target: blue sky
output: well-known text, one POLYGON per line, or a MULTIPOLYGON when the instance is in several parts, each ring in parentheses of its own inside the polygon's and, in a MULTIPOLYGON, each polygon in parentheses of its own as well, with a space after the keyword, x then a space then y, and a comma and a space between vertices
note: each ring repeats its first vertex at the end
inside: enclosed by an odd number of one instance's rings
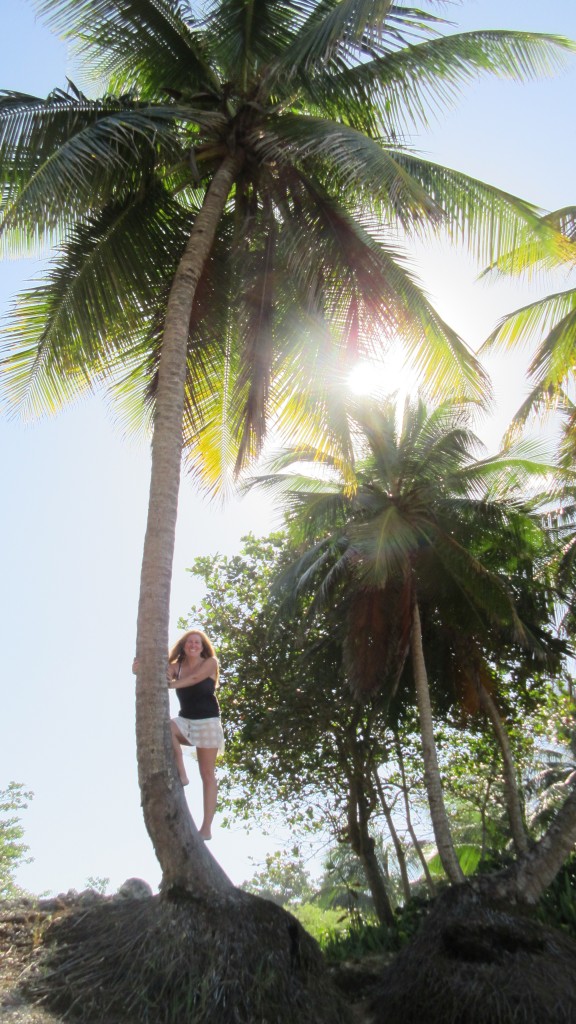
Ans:
MULTIPOLYGON (((36 793, 24 821, 34 863, 21 868, 20 883, 35 892, 83 888, 89 875, 110 877, 112 889, 134 874, 157 885, 160 873, 142 821, 136 775, 132 662, 141 551, 147 499, 149 462, 147 441, 126 438, 103 401, 95 397, 52 418, 28 424, 6 417, 0 419, 1 608, 0 788, 14 778, 36 793)), ((521 85, 484 79, 466 90, 457 106, 415 144, 424 155, 467 172, 550 209, 576 203, 576 145, 573 110, 576 81, 576 57, 568 71, 556 79, 521 85)), ((546 285, 476 284, 476 269, 466 256, 437 245, 418 249, 418 273, 441 314, 476 348, 501 314, 546 290, 546 285)), ((202 503, 185 478, 181 495, 171 608, 174 635, 177 620, 200 595, 185 570, 197 554, 235 551, 245 532, 266 533, 277 524, 260 496, 219 510, 202 503)), ((35 21, 31 4, 0 0, 3 28, 0 43, 0 87, 42 95, 75 75, 62 45, 35 21)), ((465 28, 511 27, 576 36, 576 7, 571 0, 507 0, 472 0, 446 8, 446 15, 465 28)), ((499 357, 490 361, 497 401, 495 415, 481 427, 488 444, 495 449, 501 432, 523 395, 522 360, 499 357)), ((235 882, 241 882, 275 839, 263 839, 257 826, 251 834, 217 828, 211 849, 235 882)), ((5 313, 12 295, 43 268, 37 261, 3 262, 0 269, 0 311, 5 313)), ((195 779, 188 792, 192 812, 199 808, 200 790, 195 779)))

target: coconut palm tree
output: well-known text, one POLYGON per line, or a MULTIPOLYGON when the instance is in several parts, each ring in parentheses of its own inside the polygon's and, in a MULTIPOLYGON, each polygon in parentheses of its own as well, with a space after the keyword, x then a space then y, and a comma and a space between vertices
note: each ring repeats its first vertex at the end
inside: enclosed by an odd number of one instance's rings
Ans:
POLYGON ((401 425, 397 426, 395 402, 360 401, 349 408, 359 452, 353 483, 332 476, 286 475, 284 470, 296 461, 313 460, 318 466, 318 453, 298 451, 280 455, 274 466, 276 471, 255 481, 280 490, 289 507, 289 520, 307 548, 280 584, 289 594, 309 590, 315 593, 315 610, 334 602, 336 595, 347 600, 346 676, 359 694, 384 686, 395 692, 409 651, 420 721, 429 807, 440 859, 451 882, 463 880, 448 824, 436 751, 423 634, 458 638, 449 651, 450 674, 473 678, 485 696, 479 669, 487 675, 487 645, 497 652, 505 642, 545 654, 550 642, 541 628, 542 615, 532 624, 519 613, 518 579, 508 581, 503 570, 518 547, 526 555, 544 535, 536 518, 518 502, 518 488, 526 473, 544 473, 547 467, 511 451, 486 460, 473 458, 479 442, 469 429, 467 410, 449 403, 429 412, 422 402, 406 404, 401 425), (503 548, 499 566, 490 564, 490 549, 503 548))
MULTIPOLYGON (((573 464, 576 450, 576 417, 573 389, 576 366, 576 288, 570 287, 529 303, 502 317, 484 345, 484 351, 522 347, 536 340, 537 346, 528 368, 528 380, 531 387, 530 393, 514 417, 510 431, 517 432, 531 417, 559 409, 564 419, 564 455, 569 464, 573 464)), ((567 207, 545 216, 544 221, 557 231, 557 237, 542 238, 519 246, 501 258, 492 269, 493 273, 516 275, 563 269, 570 273, 576 266, 576 207, 567 207)))
POLYGON ((107 385, 133 416, 144 408, 153 422, 151 483, 138 616, 137 738, 140 783, 145 820, 162 867, 165 889, 224 890, 229 884, 199 841, 172 766, 165 680, 172 559, 182 455, 209 487, 230 462, 238 468, 261 447, 268 415, 275 408, 280 427, 294 421, 310 435, 321 423, 327 446, 342 439, 322 378, 330 365, 339 377, 359 351, 374 352, 398 335, 431 384, 483 396, 487 385, 478 364, 417 288, 391 236, 443 227, 460 238, 463 232, 480 257, 493 260, 542 228, 533 208, 493 188, 416 156, 403 141, 413 126, 426 121, 430 104, 451 102, 461 85, 482 71, 522 78, 557 68, 574 46, 564 39, 523 33, 479 32, 442 37, 437 17, 388 0, 267 1, 257 7, 249 0, 219 0, 202 9, 181 0, 41 0, 40 12, 61 35, 72 42, 103 90, 94 100, 72 85, 44 99, 7 91, 0 100, 0 163, 3 239, 14 247, 57 244, 48 279, 18 300, 3 369, 6 392, 27 411, 50 409, 94 386, 107 385))

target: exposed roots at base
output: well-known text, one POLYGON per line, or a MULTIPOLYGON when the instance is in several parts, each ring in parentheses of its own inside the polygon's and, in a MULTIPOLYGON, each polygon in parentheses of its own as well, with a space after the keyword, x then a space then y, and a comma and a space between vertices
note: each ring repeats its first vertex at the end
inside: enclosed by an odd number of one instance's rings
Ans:
POLYGON ((29 995, 61 1015, 90 1024, 288 1024, 349 1024, 351 1014, 334 988, 316 944, 293 917, 275 905, 237 889, 230 894, 207 898, 190 896, 176 901, 158 898, 105 903, 72 913, 50 926, 25 982, 29 995))

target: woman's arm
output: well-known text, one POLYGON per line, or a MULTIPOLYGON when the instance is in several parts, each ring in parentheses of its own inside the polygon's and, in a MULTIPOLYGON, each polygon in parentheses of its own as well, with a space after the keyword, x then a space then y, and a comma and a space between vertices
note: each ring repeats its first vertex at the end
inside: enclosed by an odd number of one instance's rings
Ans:
MULTIPOLYGON (((202 660, 200 664, 194 669, 178 679, 173 678, 170 686, 174 688, 179 688, 192 685, 208 678, 217 679, 218 664, 215 657, 210 657, 202 660)), ((171 665, 170 668, 176 671, 177 665, 171 665)))

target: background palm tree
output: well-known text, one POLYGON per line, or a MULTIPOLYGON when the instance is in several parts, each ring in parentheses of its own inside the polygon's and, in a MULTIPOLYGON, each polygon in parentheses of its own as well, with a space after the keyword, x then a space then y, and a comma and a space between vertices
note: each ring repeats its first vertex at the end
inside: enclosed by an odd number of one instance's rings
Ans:
MULTIPOLYGON (((528 368, 528 380, 532 390, 514 417, 511 429, 515 433, 537 414, 560 410, 564 421, 563 453, 569 465, 573 465, 576 448, 576 417, 573 388, 576 365, 576 288, 572 287, 531 302, 503 317, 485 343, 484 350, 520 347, 536 341, 537 347, 528 368)), ((531 243, 521 245, 497 261, 493 272, 517 275, 526 274, 532 277, 539 271, 563 269, 568 273, 576 267, 576 207, 567 207, 547 215, 543 220, 558 232, 558 237, 536 240, 531 243)))
MULTIPOLYGON (((436 754, 421 616, 425 619, 426 637, 438 635, 444 648, 444 680, 458 678, 459 686, 481 688, 481 704, 492 703, 485 685, 490 678, 487 649, 497 653, 506 643, 534 650, 543 658, 556 646, 541 626, 549 621, 549 603, 528 610, 519 585, 521 572, 507 580, 513 550, 520 549, 524 561, 544 543, 544 533, 536 517, 517 498, 520 483, 529 474, 543 475, 550 467, 511 451, 486 460, 473 458, 479 443, 468 427, 469 411, 449 403, 429 412, 422 403, 406 404, 400 426, 394 401, 382 404, 363 401, 349 408, 359 452, 353 481, 341 481, 337 475, 291 476, 283 472, 292 462, 308 460, 322 464, 318 453, 297 451, 278 457, 275 473, 255 481, 280 491, 288 505, 291 525, 303 539, 307 549, 281 581, 288 592, 315 592, 314 611, 333 604, 336 596, 346 605, 345 648, 346 675, 358 695, 385 686, 391 698, 399 685, 408 651, 419 711, 430 812, 441 861, 450 880, 458 883, 463 878, 451 837, 436 754), (500 566, 493 555, 499 552, 500 566)), ((515 833, 522 850, 526 847, 517 817, 515 833)))
POLYGON ((479 33, 433 38, 438 19, 385 1, 301 5, 237 3, 217 3, 205 14, 171 0, 45 1, 40 9, 64 38, 72 38, 93 72, 106 82, 101 100, 90 99, 73 86, 44 99, 6 92, 0 106, 0 153, 3 236, 17 246, 40 242, 60 244, 48 281, 19 300, 4 369, 7 393, 31 411, 53 406, 103 381, 126 403, 131 416, 143 407, 153 411, 152 473, 138 620, 137 726, 139 773, 145 819, 163 870, 165 888, 225 888, 228 883, 199 843, 172 768, 164 677, 172 556, 182 451, 188 453, 193 471, 213 481, 231 461, 238 469, 262 444, 268 411, 313 430, 321 422, 329 445, 341 440, 338 420, 328 407, 327 388, 308 389, 327 359, 341 371, 359 351, 373 351, 398 333, 433 387, 450 386, 482 396, 487 384, 474 358, 428 304, 376 222, 411 231, 441 226, 470 238, 483 258, 494 259, 540 226, 531 207, 465 176, 422 160, 398 142, 409 125, 426 119, 427 96, 448 102, 463 82, 481 70, 523 76, 555 68, 572 47, 566 40, 520 33, 479 33))

